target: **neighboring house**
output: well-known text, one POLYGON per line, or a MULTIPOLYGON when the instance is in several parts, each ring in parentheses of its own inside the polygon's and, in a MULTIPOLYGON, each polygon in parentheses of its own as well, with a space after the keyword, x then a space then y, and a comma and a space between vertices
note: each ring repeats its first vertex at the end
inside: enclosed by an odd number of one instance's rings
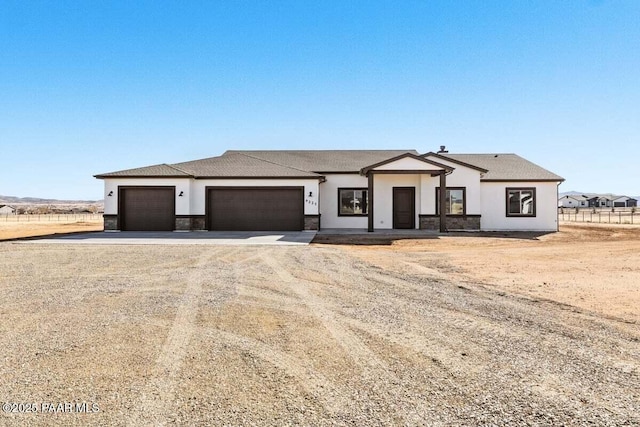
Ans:
POLYGON ((12 215, 16 214, 16 208, 13 207, 8 205, 0 205, 0 215, 12 215))
POLYGON ((574 207, 607 208, 624 207, 637 207, 637 199, 627 196, 608 194, 587 194, 585 195, 568 195, 561 197, 558 201, 558 206, 567 208, 574 207))
POLYGON ((584 195, 565 195, 558 200, 558 207, 568 208, 585 207, 589 207, 589 198, 584 195))
POLYGON ((637 207, 637 199, 627 196, 618 196, 612 200, 613 204, 613 207, 637 207))
POLYGON ((557 231, 558 186, 564 179, 514 154, 451 154, 444 151, 419 154, 413 150, 287 150, 283 151, 227 151, 222 156, 175 164, 163 164, 97 175, 105 181, 104 230, 308 230, 349 228, 373 231, 378 229, 475 230, 524 230, 557 231))

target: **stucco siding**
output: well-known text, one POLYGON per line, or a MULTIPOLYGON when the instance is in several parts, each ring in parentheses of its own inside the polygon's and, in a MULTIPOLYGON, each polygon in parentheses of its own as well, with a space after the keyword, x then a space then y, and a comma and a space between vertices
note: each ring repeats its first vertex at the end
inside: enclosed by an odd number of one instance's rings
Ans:
POLYGON ((127 186, 174 186, 176 197, 175 205, 176 209, 175 215, 190 215, 190 209, 191 187, 189 178, 155 178, 151 179, 147 178, 113 178, 109 179, 105 179, 104 208, 105 215, 118 215, 118 187, 127 186), (177 196, 183 191, 183 196, 177 196), (108 195, 112 192, 111 196, 108 195))
POLYGON ((320 202, 321 224, 322 228, 367 228, 367 217, 360 217, 338 216, 338 188, 367 188, 368 184, 367 178, 358 174, 326 174, 326 181, 320 184, 320 202))
POLYGON ((553 182, 482 182, 481 186, 482 208, 481 229, 487 231, 504 231, 508 230, 521 231, 556 231, 558 226, 557 219, 557 183, 553 182), (527 188, 536 187, 536 217, 507 217, 506 212, 506 188, 527 188))
POLYGON ((416 209, 415 218, 415 227, 418 228, 421 202, 421 175, 406 174, 408 175, 383 175, 375 175, 374 182, 374 229, 393 229, 393 187, 415 187, 415 205, 416 209))
POLYGON ((442 168, 410 157, 406 157, 397 160, 377 167, 372 170, 425 170, 423 169, 432 170, 441 170, 442 168))
MULTIPOLYGON (((481 193, 481 173, 474 169, 459 165, 455 163, 439 159, 432 159, 447 166, 454 168, 453 172, 446 176, 446 187, 466 187, 466 213, 469 215, 478 215, 482 214, 481 193)), ((435 190, 432 189, 434 210, 425 213, 430 214, 435 213, 435 190)), ((439 183, 436 176, 435 187, 439 187, 439 183)))

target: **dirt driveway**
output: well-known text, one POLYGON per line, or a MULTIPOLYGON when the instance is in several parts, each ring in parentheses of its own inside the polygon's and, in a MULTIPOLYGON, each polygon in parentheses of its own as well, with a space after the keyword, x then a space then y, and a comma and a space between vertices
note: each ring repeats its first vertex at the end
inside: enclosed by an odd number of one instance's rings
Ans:
POLYGON ((640 333, 638 326, 541 300, 534 300, 500 290, 450 279, 436 264, 425 266, 408 257, 401 271, 381 267, 340 247, 71 246, 2 243, 0 247, 0 348, 0 401, 54 405, 63 401, 96 404, 100 411, 86 414, 58 413, 2 413, 0 424, 49 425, 56 423, 67 425, 283 425, 441 425, 512 424, 559 425, 635 425, 640 423, 640 333))
POLYGON ((344 250, 370 263, 402 274, 417 268, 464 283, 478 283, 507 292, 569 305, 587 311, 640 324, 640 226, 585 224, 563 224, 559 233, 539 234, 506 233, 456 234, 423 240, 396 240, 389 245, 355 246, 342 246, 344 250))

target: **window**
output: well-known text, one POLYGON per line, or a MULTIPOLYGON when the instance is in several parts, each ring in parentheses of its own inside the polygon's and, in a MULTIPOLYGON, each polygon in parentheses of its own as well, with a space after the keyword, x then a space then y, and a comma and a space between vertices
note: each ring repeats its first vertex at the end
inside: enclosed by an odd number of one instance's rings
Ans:
POLYGON ((507 210, 506 215, 509 216, 532 217, 536 215, 536 188, 506 188, 507 207, 506 205, 507 210))
MULTIPOLYGON (((466 187, 446 187, 446 197, 445 202, 446 208, 445 213, 448 215, 466 215, 466 187)), ((440 188, 436 187, 436 214, 439 214, 440 208, 440 188)))
POLYGON ((365 188, 338 188, 338 216, 366 216, 368 213, 368 190, 365 188))

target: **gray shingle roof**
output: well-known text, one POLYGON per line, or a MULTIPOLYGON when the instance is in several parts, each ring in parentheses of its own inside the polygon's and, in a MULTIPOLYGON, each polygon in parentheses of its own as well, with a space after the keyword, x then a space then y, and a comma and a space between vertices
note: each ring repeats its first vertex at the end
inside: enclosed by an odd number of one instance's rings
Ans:
POLYGON ((97 178, 110 177, 190 177, 190 174, 167 164, 159 164, 150 166, 138 168, 124 170, 108 173, 98 175, 94 176, 97 178))
POLYGON ((579 201, 585 201, 589 199, 590 198, 584 195, 573 194, 570 194, 562 196, 562 198, 572 198, 579 201))
POLYGON ((477 166, 487 170, 481 180, 486 181, 496 180, 505 181, 513 180, 518 181, 530 180, 531 181, 564 181, 563 178, 519 156, 511 153, 503 154, 457 154, 448 153, 439 155, 455 160, 477 166))
POLYGON ((230 153, 222 156, 175 164, 174 166, 191 174, 196 177, 299 177, 320 178, 318 174, 254 157, 239 153, 230 153))
POLYGON ((328 172, 357 172, 367 166, 407 153, 418 154, 415 150, 271 150, 247 151, 229 150, 223 154, 223 156, 240 153, 253 157, 284 165, 302 170, 317 172, 321 173, 328 172))
MULTIPOLYGON (((301 178, 320 178, 322 173, 343 172, 357 172, 366 167, 407 153, 418 155, 415 150, 265 150, 249 151, 229 150, 221 156, 173 164, 162 164, 96 175, 97 178, 124 177, 192 177, 201 178, 208 177, 301 178)), ((441 158, 461 162, 487 171, 481 180, 522 181, 563 181, 563 178, 515 154, 457 154, 447 153, 437 155, 441 158)))

